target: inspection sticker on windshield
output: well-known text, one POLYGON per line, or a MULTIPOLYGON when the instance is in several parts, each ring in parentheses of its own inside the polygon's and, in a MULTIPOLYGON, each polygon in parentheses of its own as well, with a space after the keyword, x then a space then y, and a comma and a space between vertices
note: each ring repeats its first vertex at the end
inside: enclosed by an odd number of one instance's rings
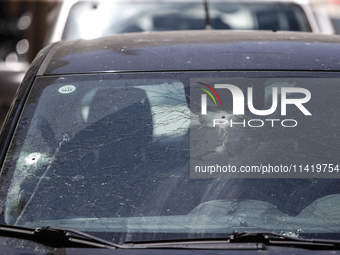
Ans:
POLYGON ((76 87, 72 85, 67 85, 60 87, 58 90, 59 93, 64 94, 68 94, 74 92, 76 89, 76 87))

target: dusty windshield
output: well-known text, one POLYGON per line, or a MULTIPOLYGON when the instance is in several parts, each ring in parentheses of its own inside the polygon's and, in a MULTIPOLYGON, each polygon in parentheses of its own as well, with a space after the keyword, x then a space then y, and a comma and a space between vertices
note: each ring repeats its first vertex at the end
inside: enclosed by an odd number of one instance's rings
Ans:
MULTIPOLYGON (((100 3, 90 2, 79 2, 72 7, 62 37, 65 40, 80 39, 78 38, 90 39, 105 35, 121 33, 153 31, 186 30, 206 29, 206 12, 202 1, 173 1, 158 2, 152 1, 125 2, 123 1, 108 1, 100 3)), ((308 20, 302 8, 296 4, 286 3, 257 3, 245 2, 244 3, 211 1, 208 5, 208 11, 212 29, 263 30, 272 30, 303 31, 310 32, 311 30, 308 20)))
POLYGON ((115 234, 120 237, 115 242, 121 242, 138 239, 165 239, 229 235, 233 230, 244 231, 268 230, 299 237, 314 236, 334 239, 339 234, 340 164, 338 155, 340 135, 339 108, 339 79, 331 75, 316 79, 312 73, 256 72, 189 72, 191 73, 105 74, 46 77, 38 78, 33 86, 2 169, 2 199, 4 219, 7 224, 30 227, 47 226, 65 227, 89 232, 115 234))

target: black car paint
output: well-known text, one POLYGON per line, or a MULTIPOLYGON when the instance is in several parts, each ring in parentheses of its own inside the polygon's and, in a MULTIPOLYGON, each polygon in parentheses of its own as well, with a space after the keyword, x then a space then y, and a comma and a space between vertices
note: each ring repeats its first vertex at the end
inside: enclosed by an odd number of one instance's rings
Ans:
POLYGON ((0 146, 1 150, 0 157, 0 162, 3 162, 5 155, 6 151, 11 140, 11 138, 20 115, 21 109, 23 108, 26 99, 29 93, 31 87, 36 77, 38 70, 47 54, 53 46, 52 44, 47 46, 41 50, 31 64, 13 100, 9 110, 4 124, 1 130, 0 141, 0 146))
MULTIPOLYGON (((63 42, 48 46, 41 51, 31 65, 23 81, 11 106, 10 112, 1 133, 0 144, 2 149, 0 158, 2 162, 24 104, 33 82, 36 76, 51 76, 59 74, 66 74, 112 72, 139 72, 143 71, 154 72, 186 70, 273 70, 277 71, 286 70, 318 71, 322 73, 340 70, 340 64, 335 53, 340 51, 339 36, 319 36, 310 34, 265 32, 231 32, 201 31, 199 32, 174 32, 120 35, 89 41, 63 42), (206 49, 203 56, 201 49, 206 49), (233 59, 232 63, 225 60, 233 59), (255 36, 249 38, 250 33, 255 36), (289 41, 294 43, 284 44, 289 41), (225 37, 221 40, 221 35, 225 37)), ((182 250, 172 249, 160 250, 156 249, 128 250, 80 249, 75 248, 50 250, 46 252, 27 250, 1 244, 0 251, 4 254, 132 254, 196 254, 198 250, 182 250)), ((303 254, 340 254, 336 251, 315 251, 289 248, 284 250, 275 247, 260 252, 264 254, 290 254, 294 253, 303 254)), ((228 254, 258 254, 257 250, 242 251, 236 250, 228 250, 228 254)), ((200 250, 199 252, 205 254, 226 254, 225 250, 200 250)))
POLYGON ((208 31, 182 31, 158 33, 154 32, 137 34, 134 33, 104 37, 100 39, 65 42, 59 45, 49 62, 45 61, 37 75, 48 75, 108 72, 171 71, 230 70, 265 70, 340 71, 340 63, 335 53, 340 51, 340 38, 336 36, 322 36, 309 33, 257 31, 221 31, 212 30, 208 31))

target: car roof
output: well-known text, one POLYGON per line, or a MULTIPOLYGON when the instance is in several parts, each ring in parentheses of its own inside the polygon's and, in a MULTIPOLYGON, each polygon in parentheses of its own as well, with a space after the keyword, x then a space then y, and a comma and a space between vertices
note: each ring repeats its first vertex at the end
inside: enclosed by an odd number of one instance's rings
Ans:
POLYGON ((297 70, 340 71, 340 60, 337 53, 340 52, 340 37, 335 35, 320 35, 311 33, 291 32, 259 31, 237 31, 205 30, 203 31, 185 31, 134 33, 113 35, 91 40, 64 41, 54 44, 41 66, 38 75, 74 74, 83 73, 116 72, 165 71, 202 70, 297 70))

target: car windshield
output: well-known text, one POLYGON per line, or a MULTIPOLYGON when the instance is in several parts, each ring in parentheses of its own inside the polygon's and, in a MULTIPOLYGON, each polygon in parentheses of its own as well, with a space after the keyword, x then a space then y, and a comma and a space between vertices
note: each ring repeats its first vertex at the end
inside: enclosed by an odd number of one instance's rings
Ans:
MULTIPOLYGON (((90 39, 105 35, 121 33, 153 31, 186 30, 206 29, 206 14, 203 1, 173 2, 155 2, 151 1, 141 2, 124 2, 108 1, 102 3, 84 2, 80 2, 74 5, 71 10, 63 33, 62 39, 66 40, 79 39, 90 39)), ((264 30, 311 31, 311 28, 303 10, 299 5, 290 3, 258 3, 216 2, 212 2, 208 4, 208 11, 211 25, 213 29, 264 30)))
POLYGON ((89 232, 121 244, 125 241, 228 236, 233 232, 264 230, 300 237, 339 238, 340 182, 339 162, 340 126, 339 78, 337 74, 285 72, 163 72, 155 73, 70 75, 37 78, 31 90, 19 121, 2 169, 1 206, 6 224, 33 228, 47 226, 65 227, 89 232))

